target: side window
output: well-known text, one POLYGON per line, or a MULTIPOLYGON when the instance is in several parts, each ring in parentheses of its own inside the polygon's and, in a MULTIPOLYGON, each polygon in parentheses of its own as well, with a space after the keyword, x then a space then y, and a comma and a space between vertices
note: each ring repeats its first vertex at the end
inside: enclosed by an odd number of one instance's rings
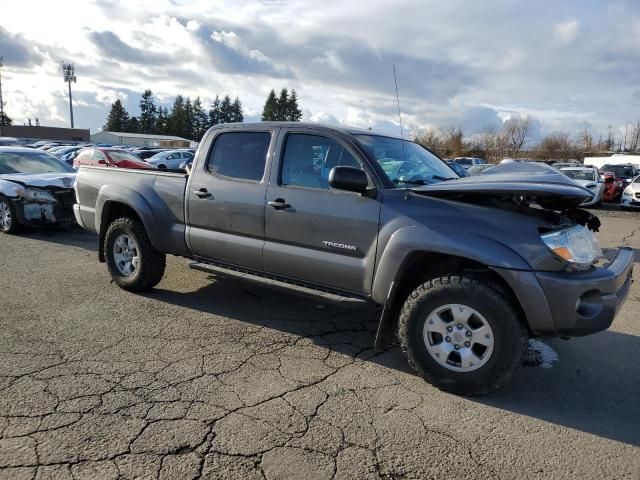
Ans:
POLYGON ((332 168, 338 166, 346 166, 362 168, 360 164, 347 149, 338 142, 332 139, 323 136, 293 133, 287 136, 281 171, 281 185, 292 185, 312 188, 329 189, 328 178, 332 168))
POLYGON ((258 181, 263 178, 271 136, 270 132, 230 132, 218 135, 207 162, 207 169, 212 173, 234 178, 258 181))
POLYGON ((79 161, 84 161, 91 160, 91 159, 93 155, 93 151, 91 150, 84 150, 78 154, 77 159, 79 161))
POLYGON ((108 160, 107 159, 104 153, 98 150, 95 150, 93 156, 93 160, 97 162, 102 161, 106 162, 108 160))
POLYGON ((171 154, 166 158, 169 160, 173 160, 182 158, 181 157, 179 152, 176 152, 171 154))
POLYGON ((188 159, 190 159, 194 157, 193 153, 189 152, 183 152, 182 154, 183 158, 188 159))

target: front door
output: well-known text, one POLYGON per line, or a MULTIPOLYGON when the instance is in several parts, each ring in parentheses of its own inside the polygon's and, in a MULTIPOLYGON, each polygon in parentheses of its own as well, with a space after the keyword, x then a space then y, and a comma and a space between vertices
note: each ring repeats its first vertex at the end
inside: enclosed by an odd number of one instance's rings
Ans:
POLYGON ((307 133, 303 130, 291 130, 281 140, 280 168, 272 168, 270 183, 267 190, 267 205, 265 215, 265 233, 264 264, 267 271, 310 284, 329 286, 340 290, 361 294, 369 292, 375 263, 380 207, 379 200, 351 192, 336 190, 329 187, 328 178, 331 168, 338 166, 349 166, 363 168, 356 152, 335 137, 307 133))
POLYGON ((265 220, 266 166, 271 144, 275 141, 277 129, 269 129, 235 132, 231 129, 217 133, 210 142, 206 161, 196 161, 188 185, 187 200, 187 240, 193 255, 228 265, 245 267, 258 270, 262 269, 262 249, 264 244, 265 220))

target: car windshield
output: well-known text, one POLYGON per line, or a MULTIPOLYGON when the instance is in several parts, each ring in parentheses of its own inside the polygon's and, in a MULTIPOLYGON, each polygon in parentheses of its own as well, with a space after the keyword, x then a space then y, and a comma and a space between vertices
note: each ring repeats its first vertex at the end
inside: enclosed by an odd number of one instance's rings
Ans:
POLYGON ((471 158, 456 158, 455 161, 460 164, 464 166, 469 166, 473 165, 473 162, 471 158))
POLYGON ((35 152, 0 152, 0 174, 14 174, 18 173, 27 174, 60 173, 74 173, 73 169, 48 153, 35 152))
POLYGON ((613 172, 616 177, 629 178, 633 177, 634 172, 632 167, 627 165, 628 166, 622 165, 607 165, 609 164, 603 166, 600 170, 602 172, 613 172))
POLYGON ((127 152, 117 151, 109 151, 108 153, 110 157, 114 162, 125 161, 133 161, 137 162, 141 161, 140 158, 133 154, 127 152))
POLYGON ((563 173, 570 178, 577 180, 596 181, 594 170, 571 170, 563 169, 562 172, 563 173))
POLYGON ((459 178, 457 174, 443 161, 423 147, 413 142, 394 138, 364 134, 359 134, 355 136, 364 149, 377 161, 389 180, 397 186, 430 184, 445 180, 459 178))

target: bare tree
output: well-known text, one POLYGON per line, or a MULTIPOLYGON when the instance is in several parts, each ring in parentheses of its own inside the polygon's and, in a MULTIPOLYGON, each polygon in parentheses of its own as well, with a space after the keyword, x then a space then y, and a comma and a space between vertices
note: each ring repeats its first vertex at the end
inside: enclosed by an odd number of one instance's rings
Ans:
POLYGON ((593 152, 594 143, 593 138, 591 134, 588 129, 589 128, 584 128, 580 133, 580 148, 585 152, 593 152))
POLYGON ((634 124, 632 125, 630 134, 629 143, 629 150, 633 152, 637 152, 640 148, 640 119, 634 124))
POLYGON ((529 139, 531 131, 532 122, 530 115, 511 117, 504 122, 503 129, 511 155, 516 156, 523 148, 529 139))
POLYGON ((574 150, 570 139, 570 135, 568 132, 558 131, 559 132, 554 132, 546 136, 542 139, 538 148, 545 159, 566 159, 574 157, 574 150))

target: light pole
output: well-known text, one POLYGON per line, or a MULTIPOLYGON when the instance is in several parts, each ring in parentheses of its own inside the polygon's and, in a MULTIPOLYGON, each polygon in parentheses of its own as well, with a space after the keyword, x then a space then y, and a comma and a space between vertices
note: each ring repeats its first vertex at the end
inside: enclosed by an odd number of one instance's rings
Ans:
POLYGON ((70 119, 71 124, 71 128, 74 128, 74 124, 72 103, 71 82, 76 83, 77 79, 75 75, 74 67, 73 63, 66 63, 62 62, 62 68, 64 79, 64 81, 68 83, 69 97, 70 119))
POLYGON ((5 121, 3 105, 2 90, 2 85, 1 72, 3 64, 3 57, 4 56, 0 55, 0 126, 4 126, 5 121))

